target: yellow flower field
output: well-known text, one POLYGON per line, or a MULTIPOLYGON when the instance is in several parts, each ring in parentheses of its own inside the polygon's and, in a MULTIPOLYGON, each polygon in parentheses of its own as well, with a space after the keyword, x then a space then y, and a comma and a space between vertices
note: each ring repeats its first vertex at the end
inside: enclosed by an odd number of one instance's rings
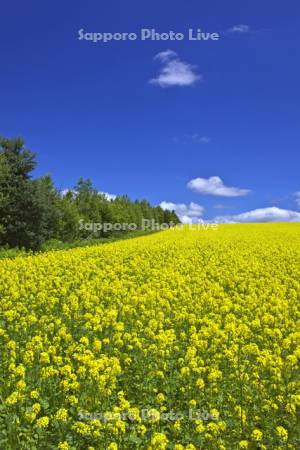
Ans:
POLYGON ((299 370, 300 348, 300 223, 290 224, 225 225, 216 230, 170 230, 144 237, 92 247, 49 253, 0 261, 0 339, 1 343, 0 394, 0 448, 7 450, 87 449, 206 450, 265 449, 300 449, 300 383, 299 370))

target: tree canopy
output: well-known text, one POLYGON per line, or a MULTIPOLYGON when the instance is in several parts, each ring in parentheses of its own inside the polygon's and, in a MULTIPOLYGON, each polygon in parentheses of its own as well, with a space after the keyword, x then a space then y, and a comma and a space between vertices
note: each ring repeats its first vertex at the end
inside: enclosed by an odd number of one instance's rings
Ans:
MULTIPOLYGON (((140 229, 144 219, 151 220, 158 224, 176 224, 180 222, 174 211, 165 211, 159 206, 152 207, 146 199, 133 201, 126 195, 111 199, 96 190, 91 180, 80 178, 75 187, 65 192, 61 192, 55 187, 50 175, 47 175, 33 179, 32 172, 37 166, 35 154, 25 147, 24 141, 20 138, 10 139, 0 137, 0 245, 37 250, 46 240, 55 239, 67 242, 90 237, 91 233, 83 227, 79 227, 79 223, 119 223, 136 224, 136 229, 140 229)), ((117 231, 112 230, 106 231, 100 230, 91 237, 110 236, 117 231)))

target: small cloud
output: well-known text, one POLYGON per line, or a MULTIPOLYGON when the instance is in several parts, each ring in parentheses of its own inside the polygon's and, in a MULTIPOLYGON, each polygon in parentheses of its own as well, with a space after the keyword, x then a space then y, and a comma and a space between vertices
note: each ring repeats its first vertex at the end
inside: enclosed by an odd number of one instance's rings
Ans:
POLYGON ((196 203, 192 202, 189 204, 179 203, 175 203, 163 201, 159 205, 162 209, 171 211, 174 210, 182 223, 197 223, 202 216, 204 212, 204 207, 196 203))
POLYGON ((232 33, 238 33, 242 34, 245 33, 249 33, 250 29, 251 28, 247 25, 243 24, 238 24, 240 25, 235 25, 228 29, 227 32, 232 33))
POLYGON ((197 133, 195 133, 189 137, 196 143, 202 144, 206 144, 210 143, 211 139, 207 136, 202 136, 197 133))
MULTIPOLYGON (((79 194, 78 193, 76 190, 72 189, 63 189, 62 191, 61 189, 60 195, 63 197, 70 193, 75 197, 79 194)), ((113 194, 108 193, 100 191, 98 191, 99 196, 100 195, 103 195, 106 199, 110 201, 115 200, 117 196, 113 194)))
POLYGON ((68 193, 71 193, 73 197, 77 195, 77 192, 73 189, 69 189, 67 188, 60 191, 60 193, 61 197, 65 197, 68 193))
POLYGON ((270 222, 300 222, 300 213, 295 211, 287 210, 276 207, 267 207, 253 210, 236 215, 218 216, 214 218, 214 222, 221 223, 237 223, 270 222))
POLYGON ((193 134, 187 134, 183 136, 180 137, 176 136, 172 138, 172 140, 174 143, 178 143, 187 144, 192 143, 190 142, 197 144, 207 144, 211 142, 211 138, 207 136, 199 134, 200 133, 195 133, 193 134))
POLYGON ((198 193, 203 194, 218 196, 229 197, 235 197, 244 196, 252 192, 248 189, 244 189, 232 187, 225 186, 221 178, 217 176, 214 176, 207 179, 203 178, 196 178, 191 180, 187 183, 187 187, 192 190, 198 193))
POLYGON ((215 209, 226 209, 227 207, 225 205, 221 204, 217 204, 213 206, 215 209))
POLYGON ((103 195, 107 200, 112 201, 116 199, 117 197, 116 195, 105 192, 99 191, 98 194, 103 195))
POLYGON ((154 60, 158 60, 162 65, 159 75, 157 77, 150 80, 151 84, 157 85, 163 88, 169 87, 180 86, 190 86, 194 85, 198 81, 202 81, 203 79, 202 75, 196 72, 196 66, 189 63, 183 61, 178 57, 177 53, 171 50, 167 50, 157 54, 154 58, 154 60))
POLYGON ((295 193, 296 201, 298 207, 300 208, 300 191, 299 191, 295 193))
POLYGON ((172 59, 178 58, 177 57, 177 53, 174 51, 168 49, 168 50, 160 52, 154 56, 154 60, 158 60, 162 62, 166 62, 172 59))

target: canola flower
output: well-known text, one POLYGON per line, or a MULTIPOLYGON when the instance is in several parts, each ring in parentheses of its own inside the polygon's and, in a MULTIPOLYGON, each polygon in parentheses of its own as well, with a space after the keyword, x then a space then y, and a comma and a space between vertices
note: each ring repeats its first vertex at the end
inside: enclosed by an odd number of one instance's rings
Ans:
POLYGON ((0 339, 1 347, 0 370, 0 449, 120 450, 134 449, 169 450, 300 449, 300 443, 300 224, 288 224, 224 225, 216 231, 170 230, 144 237, 92 247, 47 253, 0 262, 0 339))

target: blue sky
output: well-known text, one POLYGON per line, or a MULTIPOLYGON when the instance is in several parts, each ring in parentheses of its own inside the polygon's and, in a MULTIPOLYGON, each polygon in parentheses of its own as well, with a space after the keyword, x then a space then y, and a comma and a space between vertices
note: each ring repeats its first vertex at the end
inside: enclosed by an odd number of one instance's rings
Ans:
POLYGON ((11 0, 1 6, 0 49, 1 54, 0 89, 1 108, 0 134, 8 137, 23 136, 29 148, 36 152, 39 164, 35 175, 50 173, 59 189, 72 188, 80 176, 92 179, 99 190, 117 194, 127 194, 133 198, 146 198, 154 204, 174 205, 182 216, 210 219, 221 216, 229 220, 300 220, 300 183, 299 179, 300 105, 299 73, 300 5, 298 1, 275 2, 270 0, 245 2, 229 0, 150 1, 87 1, 83 2, 36 0, 24 2, 11 0), (137 32, 138 39, 131 41, 92 42, 78 39, 80 29, 90 32, 137 32), (186 38, 181 41, 141 40, 139 35, 142 28, 154 28, 157 32, 182 31, 186 38), (189 28, 220 34, 219 41, 191 41, 186 37, 189 28), (247 213, 259 209, 258 213, 247 213))

